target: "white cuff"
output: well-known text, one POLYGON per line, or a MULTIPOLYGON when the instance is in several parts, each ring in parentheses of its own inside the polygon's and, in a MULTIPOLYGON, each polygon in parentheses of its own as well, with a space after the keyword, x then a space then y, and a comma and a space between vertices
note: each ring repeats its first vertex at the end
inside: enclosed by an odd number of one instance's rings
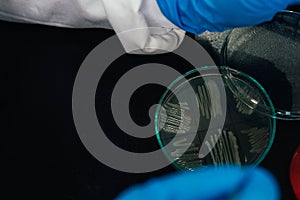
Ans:
POLYGON ((153 54, 165 52, 170 52, 178 48, 184 38, 185 32, 177 27, 168 20, 165 17, 161 12, 155 0, 103 0, 103 4, 107 15, 108 20, 118 36, 127 53, 149 54, 149 53, 153 54))

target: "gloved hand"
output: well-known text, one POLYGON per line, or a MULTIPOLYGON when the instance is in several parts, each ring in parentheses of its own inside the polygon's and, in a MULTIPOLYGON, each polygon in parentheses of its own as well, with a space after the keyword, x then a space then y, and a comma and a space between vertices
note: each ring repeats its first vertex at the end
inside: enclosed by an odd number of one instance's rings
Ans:
POLYGON ((271 20, 277 12, 287 8, 290 5, 300 4, 300 0, 156 0, 162 12, 169 20, 182 29, 195 34, 199 34, 207 30, 212 32, 217 31, 223 31, 230 28, 239 27, 257 24, 271 20))
POLYGON ((266 171, 260 168, 255 168, 251 167, 245 168, 229 166, 217 167, 219 168, 214 167, 202 168, 197 171, 180 173, 152 180, 142 185, 136 186, 129 189, 122 193, 116 200, 137 200, 141 199, 146 200, 150 199, 161 200, 221 200, 227 199, 246 200, 278 200, 280 197, 278 187, 272 176, 266 171))

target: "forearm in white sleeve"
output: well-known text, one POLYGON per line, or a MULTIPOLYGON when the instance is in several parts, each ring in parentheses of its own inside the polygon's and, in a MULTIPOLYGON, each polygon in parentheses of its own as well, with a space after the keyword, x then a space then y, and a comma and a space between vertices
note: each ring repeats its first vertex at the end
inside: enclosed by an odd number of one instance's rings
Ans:
POLYGON ((173 51, 179 46, 183 39, 186 33, 167 20, 161 12, 155 0, 28 0, 24 1, 20 0, 0 0, 0 19, 18 22, 45 24, 47 25, 74 28, 113 28, 119 37, 126 51, 130 53, 158 53, 162 51, 173 51))
POLYGON ((112 28, 106 18, 106 14, 103 7, 102 0, 0 0, 0 19, 14 22, 33 23, 48 25, 53 26, 75 28, 112 28))

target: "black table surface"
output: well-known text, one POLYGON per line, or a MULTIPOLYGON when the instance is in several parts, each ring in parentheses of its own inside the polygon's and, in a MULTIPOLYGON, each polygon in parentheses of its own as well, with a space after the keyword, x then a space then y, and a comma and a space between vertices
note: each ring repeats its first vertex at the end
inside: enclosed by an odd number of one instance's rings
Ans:
MULTIPOLYGON (((18 197, 26 197, 42 199, 112 199, 128 186, 146 181, 150 178, 176 171, 172 166, 154 172, 141 174, 132 174, 118 171, 110 168, 97 161, 85 148, 79 138, 74 125, 72 114, 72 89, 77 72, 82 62, 91 50, 104 40, 114 34, 112 30, 96 29, 69 29, 44 26, 13 23, 1 21, 0 53, 1 67, 1 153, 1 169, 2 192, 0 192, 1 199, 14 199, 18 197)), ((293 154, 300 142, 300 122, 278 120, 275 141, 269 153, 261 164, 273 174, 280 184, 282 199, 290 200, 295 199, 289 179, 289 166, 293 154)), ((112 90, 111 85, 119 79, 124 73, 138 64, 153 62, 163 63, 183 71, 189 71, 188 62, 170 53, 163 55, 148 56, 126 55, 122 56, 115 63, 110 66, 109 71, 103 79, 104 89, 102 94, 96 94, 96 104, 97 110, 110 107, 109 96, 112 90)), ((114 126, 109 109, 104 109, 108 117, 101 122, 111 129, 110 139, 120 146, 126 146, 131 150, 141 152, 158 147, 154 137, 147 140, 126 138, 118 128, 114 126)), ((147 123, 148 118, 146 108, 157 102, 164 89, 156 85, 143 88, 140 95, 136 95, 136 105, 131 111, 140 123, 147 123), (149 94, 151 91, 151 98, 141 94, 149 94)))

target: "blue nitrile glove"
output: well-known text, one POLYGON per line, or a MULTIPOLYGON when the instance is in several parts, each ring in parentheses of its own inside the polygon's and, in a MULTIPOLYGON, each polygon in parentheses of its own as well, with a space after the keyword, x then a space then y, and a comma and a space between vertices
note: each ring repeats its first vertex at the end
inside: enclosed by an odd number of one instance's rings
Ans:
POLYGON ((156 0, 162 12, 169 20, 182 29, 195 34, 199 34, 207 30, 212 32, 217 31, 222 31, 230 28, 246 26, 252 25, 271 20, 277 12, 287 8, 290 5, 300 4, 300 0, 156 0))
POLYGON ((213 167, 203 168, 193 172, 183 172, 166 176, 161 178, 151 180, 142 185, 135 186, 127 190, 120 195, 117 200, 177 200, 226 200, 230 199, 239 200, 276 200, 280 199, 277 183, 269 173, 261 168, 248 167, 246 168, 228 166, 222 167, 213 167))

